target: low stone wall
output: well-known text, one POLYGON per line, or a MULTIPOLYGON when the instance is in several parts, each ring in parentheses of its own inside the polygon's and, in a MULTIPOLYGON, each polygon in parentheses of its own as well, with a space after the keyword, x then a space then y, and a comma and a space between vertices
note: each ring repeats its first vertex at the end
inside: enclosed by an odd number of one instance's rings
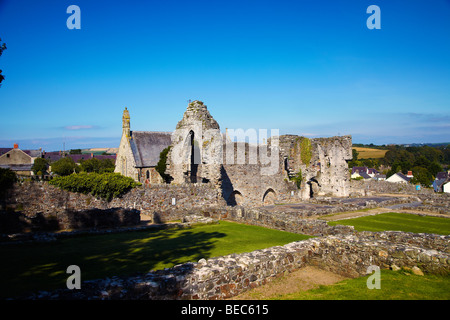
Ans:
MULTIPOLYGON (((11 215, 15 215, 15 220, 25 222, 41 220, 49 222, 45 228, 38 229, 45 232, 49 230, 98 227, 114 227, 139 223, 135 213, 124 216, 123 212, 135 212, 148 215, 157 223, 180 219, 187 214, 197 212, 199 208, 207 208, 211 205, 225 205, 224 200, 220 198, 218 190, 207 184, 191 185, 157 185, 150 187, 140 187, 132 190, 120 198, 116 198, 109 202, 87 194, 75 193, 62 190, 45 182, 36 182, 33 181, 15 185, 13 189, 9 191, 9 196, 4 206, 11 215)), ((7 221, 14 222, 12 229, 17 229, 18 224, 8 218, 7 221)), ((11 230, 11 232, 20 232, 20 230, 11 230)), ((2 233, 11 233, 3 230, 2 233)))
POLYGON ((434 190, 430 188, 421 188, 420 190, 416 190, 416 186, 412 184, 408 183, 395 183, 384 181, 378 181, 370 180, 366 181, 362 180, 351 180, 350 185, 350 195, 357 196, 375 194, 385 193, 394 194, 413 194, 417 195, 424 194, 433 194, 434 190))
MULTIPOLYGON (((68 210, 52 215, 48 215, 44 216, 41 212, 31 216, 27 215, 20 212, 16 212, 7 210, 0 211, 0 234, 7 235, 21 233, 39 233, 52 231, 72 229, 103 228, 116 228, 140 224, 140 212, 134 209, 114 208, 109 209, 93 209, 77 211, 68 210)), ((1 239, 9 237, 2 236, 1 239)))
POLYGON ((450 272, 450 253, 427 248, 430 246, 434 248, 450 241, 450 236, 441 236, 433 235, 425 236, 427 243, 426 248, 409 243, 411 239, 421 245, 417 235, 407 233, 393 234, 386 232, 369 235, 363 233, 344 236, 330 236, 310 239, 242 254, 234 254, 206 260, 202 259, 196 263, 187 263, 171 268, 127 278, 115 277, 105 279, 83 282, 80 290, 61 290, 50 292, 42 292, 26 297, 30 299, 197 299, 226 299, 268 282, 280 275, 311 265, 349 277, 357 277, 365 275, 369 266, 376 265, 383 269, 402 267, 418 267, 425 273, 446 274, 450 272), (392 236, 396 238, 396 243, 387 240, 392 236))

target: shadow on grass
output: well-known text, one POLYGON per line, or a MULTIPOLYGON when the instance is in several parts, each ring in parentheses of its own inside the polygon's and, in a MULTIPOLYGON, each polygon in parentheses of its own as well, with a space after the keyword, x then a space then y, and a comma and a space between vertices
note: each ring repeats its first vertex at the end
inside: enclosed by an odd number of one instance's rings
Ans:
POLYGON ((39 290, 50 290, 66 288, 66 281, 69 276, 66 272, 68 265, 78 265, 81 270, 81 281, 117 276, 131 275, 164 268, 191 261, 195 262, 202 258, 208 258, 215 246, 216 239, 225 237, 226 233, 202 231, 202 228, 174 229, 142 231, 104 235, 86 236, 60 240, 54 243, 0 246, 0 252, 3 262, 0 266, 0 298, 13 297, 39 290))

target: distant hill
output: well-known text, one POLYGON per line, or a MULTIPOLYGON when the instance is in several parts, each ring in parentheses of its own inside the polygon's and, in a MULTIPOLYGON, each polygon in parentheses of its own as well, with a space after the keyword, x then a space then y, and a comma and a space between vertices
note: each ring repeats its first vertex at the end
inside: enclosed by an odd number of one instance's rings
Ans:
POLYGON ((117 154, 118 150, 118 148, 89 148, 87 149, 83 149, 82 152, 84 154, 93 153, 91 154, 98 155, 102 154, 105 152, 109 154, 117 154))
POLYGON ((409 147, 418 147, 425 146, 436 147, 440 147, 445 146, 443 147, 450 145, 450 142, 445 142, 441 143, 424 143, 416 144, 418 143, 406 144, 401 144, 402 146, 409 147))

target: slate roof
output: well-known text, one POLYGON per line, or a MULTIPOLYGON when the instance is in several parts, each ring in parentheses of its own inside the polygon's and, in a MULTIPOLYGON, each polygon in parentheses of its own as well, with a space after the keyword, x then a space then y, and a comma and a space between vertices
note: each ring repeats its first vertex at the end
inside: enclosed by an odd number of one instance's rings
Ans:
POLYGON ((171 132, 161 132, 139 131, 131 131, 131 136, 130 143, 131 147, 136 163, 136 167, 152 167, 156 166, 159 160, 160 154, 162 150, 171 145, 171 132))
POLYGON ((13 171, 31 171, 32 165, 33 164, 11 164, 9 165, 0 165, 0 167, 5 169, 9 169, 13 171))
POLYGON ((368 171, 368 167, 353 167, 352 170, 352 174, 354 174, 356 172, 360 173, 361 172, 366 172, 368 171))
MULTIPOLYGON (((35 158, 40 157, 41 157, 42 153, 42 151, 40 150, 23 150, 18 148, 17 150, 20 150, 25 153, 31 157, 35 158)), ((14 148, 0 148, 0 156, 12 150, 14 150, 14 148)))
POLYGON ((6 153, 12 149, 13 148, 0 148, 0 156, 6 153))
POLYGON ((445 172, 438 172, 436 176, 436 180, 447 179, 449 176, 447 171, 443 171, 445 172))
MULTIPOLYGON (((94 158, 96 158, 100 160, 103 159, 112 159, 114 162, 116 158, 116 155, 93 155, 92 157, 91 153, 87 153, 89 154, 67 154, 66 157, 71 157, 74 161, 74 162, 78 163, 82 160, 88 160, 94 158)), ((42 157, 52 162, 53 162, 63 158, 62 154, 59 152, 44 152, 42 157)))
POLYGON ((406 181, 408 182, 412 179, 406 176, 401 172, 397 172, 396 174, 401 178, 406 181))
POLYGON ((371 178, 367 173, 363 172, 359 172, 359 175, 365 179, 371 179, 371 178))

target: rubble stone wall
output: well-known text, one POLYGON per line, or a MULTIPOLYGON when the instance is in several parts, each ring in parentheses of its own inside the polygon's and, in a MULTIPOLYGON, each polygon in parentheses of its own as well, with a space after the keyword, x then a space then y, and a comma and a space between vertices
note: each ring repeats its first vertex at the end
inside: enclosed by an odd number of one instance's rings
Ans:
POLYGON ((139 187, 132 190, 120 198, 116 198, 109 202, 90 195, 65 191, 60 189, 45 182, 37 182, 32 181, 14 185, 13 189, 9 191, 9 195, 5 205, 8 212, 15 211, 17 216, 22 215, 27 219, 34 219, 38 217, 44 220, 56 222, 60 229, 72 228, 101 227, 112 227, 140 223, 139 213, 147 215, 157 223, 181 219, 185 214, 197 212, 201 208, 207 208, 211 205, 226 205, 217 190, 208 184, 192 185, 157 185, 150 187, 139 187), (116 225, 111 223, 116 220, 116 225))
POLYGON ((80 290, 62 290, 51 292, 38 293, 28 298, 41 299, 183 299, 189 300, 202 299, 226 299, 266 283, 277 277, 310 265, 314 266, 349 277, 358 277, 366 275, 369 266, 375 265, 383 269, 408 267, 421 269, 425 273, 446 274, 450 272, 450 253, 429 248, 439 247, 450 241, 450 236, 420 235, 405 233, 392 235, 389 231, 374 235, 358 234, 342 236, 330 236, 310 239, 246 253, 229 255, 182 264, 175 267, 126 278, 117 277, 83 282, 80 290), (390 241, 391 236, 397 238, 395 243, 390 241))

